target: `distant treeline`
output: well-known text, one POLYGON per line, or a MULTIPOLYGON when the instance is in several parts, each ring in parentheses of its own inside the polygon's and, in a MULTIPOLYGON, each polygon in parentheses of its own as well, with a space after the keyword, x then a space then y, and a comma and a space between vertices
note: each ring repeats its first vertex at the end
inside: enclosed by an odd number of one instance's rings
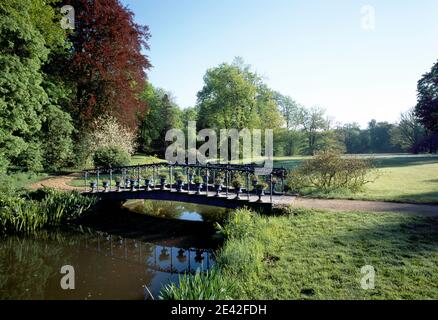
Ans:
POLYGON ((334 149, 348 154, 379 153, 395 153, 406 152, 415 153, 438 152, 438 133, 426 128, 422 123, 414 108, 402 113, 397 123, 379 122, 375 120, 370 121, 367 128, 362 128, 356 123, 341 125, 334 124, 323 108, 315 107, 308 108, 299 104, 291 98, 269 88, 257 74, 239 58, 230 64, 224 63, 207 71, 204 77, 204 85, 197 95, 197 103, 194 107, 182 109, 178 106, 170 93, 163 89, 148 84, 143 97, 149 104, 149 111, 141 125, 140 136, 140 148, 147 153, 163 156, 168 145, 164 141, 165 133, 172 128, 185 129, 188 121, 196 121, 199 130, 206 128, 219 130, 224 128, 247 129, 274 129, 274 156, 313 155, 317 150, 334 149))

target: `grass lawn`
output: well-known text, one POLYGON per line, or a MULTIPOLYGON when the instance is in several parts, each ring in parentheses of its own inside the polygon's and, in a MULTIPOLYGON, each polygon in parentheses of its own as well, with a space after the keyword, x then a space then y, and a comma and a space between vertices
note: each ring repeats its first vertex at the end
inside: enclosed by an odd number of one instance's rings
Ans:
POLYGON ((0 192, 4 192, 8 189, 11 190, 28 188, 32 184, 38 182, 47 178, 50 175, 46 173, 36 173, 20 172, 16 172, 18 173, 2 174, 0 176, 0 192))
POLYGON ((157 158, 158 157, 144 155, 142 154, 135 154, 131 159, 131 165, 142 165, 160 162, 166 162, 165 160, 157 158))
POLYGON ((219 269, 223 276, 234 282, 233 298, 240 299, 438 299, 438 220, 395 214, 353 213, 347 212, 339 213, 292 209, 289 216, 244 218, 240 217, 239 222, 231 228, 234 235, 226 241, 222 250, 218 256, 219 269), (375 290, 365 290, 361 288, 361 268, 368 264, 376 268, 375 290))
MULTIPOLYGON (((129 164, 133 166, 138 165, 142 165, 154 163, 165 162, 165 160, 154 157, 141 154, 135 154, 131 159, 131 163, 129 164)), ((84 180, 82 177, 69 181, 68 185, 76 187, 84 187, 84 180)), ((100 181, 107 180, 109 180, 109 175, 101 175, 100 177, 100 181)), ((113 187, 115 184, 115 176, 112 183, 113 187)), ((96 176, 91 178, 96 179, 96 176)))
MULTIPOLYGON (((312 194, 313 197, 336 198, 356 199, 422 203, 438 203, 438 156, 418 155, 419 156, 405 155, 373 155, 374 162, 380 173, 380 177, 374 182, 367 185, 363 192, 354 194, 346 192, 339 192, 326 195, 320 194, 312 194)), ((276 158, 274 165, 289 168, 293 168, 301 163, 306 158, 302 157, 294 157, 290 158, 276 158)), ((364 155, 365 158, 370 155, 364 155)))

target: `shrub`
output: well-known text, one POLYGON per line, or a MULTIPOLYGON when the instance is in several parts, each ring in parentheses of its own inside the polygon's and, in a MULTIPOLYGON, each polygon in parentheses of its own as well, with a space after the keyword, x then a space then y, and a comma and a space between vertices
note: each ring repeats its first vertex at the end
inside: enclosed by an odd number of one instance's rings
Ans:
POLYGON ((159 178, 162 179, 168 179, 169 177, 168 173, 166 172, 168 171, 161 171, 159 174, 159 178))
POLYGON ((202 177, 197 175, 196 177, 195 175, 193 182, 196 184, 203 183, 203 179, 202 177))
POLYGON ((228 278, 224 276, 216 269, 212 269, 203 273, 198 270, 195 275, 184 275, 179 277, 179 287, 172 283, 166 286, 161 290, 159 298, 162 300, 230 300, 233 287, 228 278))
POLYGON ((183 181, 184 183, 185 179, 185 176, 182 172, 178 171, 177 170, 174 174, 175 180, 178 181, 183 181))
POLYGON ((373 181, 377 178, 377 173, 373 167, 371 159, 366 159, 354 157, 342 157, 340 153, 326 150, 318 153, 311 159, 306 161, 301 165, 295 169, 289 172, 288 176, 287 185, 291 191, 300 192, 304 192, 308 190, 322 192, 328 192, 341 189, 357 192, 366 184, 373 181))
POLYGON ((44 189, 32 194, 27 198, 17 195, 2 195, 0 198, 0 234, 5 233, 30 233, 46 227, 54 227, 77 219, 85 214, 94 205, 96 200, 92 198, 85 197, 76 192, 71 192, 65 193, 49 189, 44 189))
POLYGON ((131 160, 129 155, 126 151, 119 147, 115 146, 104 146, 96 150, 93 157, 93 161, 95 166, 100 167, 120 167, 124 166, 129 165, 131 160))
POLYGON ((146 169, 145 169, 142 175, 143 179, 146 179, 153 180, 154 176, 154 170, 152 168, 148 168, 146 169))
POLYGON ((75 160, 79 163, 77 164, 86 165, 91 159, 91 158, 98 149, 104 147, 117 147, 123 150, 130 155, 134 155, 137 145, 135 132, 126 127, 122 126, 114 117, 108 116, 103 116, 94 121, 87 132, 85 132, 83 137, 79 143, 76 152, 78 159, 75 160))
POLYGON ((44 166, 50 170, 57 170, 70 164, 71 165, 73 144, 71 137, 74 130, 71 117, 68 113, 63 111, 55 106, 51 105, 47 108, 46 115, 46 120, 43 125, 42 132, 43 130, 43 148, 44 166))
POLYGON ((232 186, 236 189, 240 189, 242 186, 243 188, 244 182, 243 178, 239 175, 235 175, 232 181, 232 186))
POLYGON ((254 228, 254 220, 255 216, 252 211, 245 208, 243 209, 238 209, 234 212, 230 214, 229 218, 223 227, 217 223, 216 226, 220 234, 227 239, 241 239, 251 234, 254 228))
POLYGON ((255 189, 260 191, 261 190, 266 190, 268 188, 268 184, 264 182, 259 182, 255 187, 255 189))

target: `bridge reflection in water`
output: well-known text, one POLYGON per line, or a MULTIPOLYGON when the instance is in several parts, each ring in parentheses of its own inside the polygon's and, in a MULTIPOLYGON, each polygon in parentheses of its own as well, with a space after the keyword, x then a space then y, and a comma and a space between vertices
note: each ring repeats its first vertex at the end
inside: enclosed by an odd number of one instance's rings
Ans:
POLYGON ((92 234, 84 234, 83 245, 86 249, 114 259, 119 259, 127 261, 131 263, 143 265, 155 271, 163 272, 173 274, 195 273, 198 270, 208 270, 214 263, 214 255, 212 249, 186 248, 182 248, 160 245, 144 242, 134 239, 129 239, 113 235, 103 232, 99 232, 92 234))

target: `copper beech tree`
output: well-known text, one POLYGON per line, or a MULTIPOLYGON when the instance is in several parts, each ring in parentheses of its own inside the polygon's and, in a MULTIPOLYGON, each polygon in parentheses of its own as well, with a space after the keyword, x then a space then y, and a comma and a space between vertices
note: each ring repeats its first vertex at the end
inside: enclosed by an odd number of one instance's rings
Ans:
POLYGON ((148 42, 150 35, 148 27, 135 23, 133 13, 117 0, 66 0, 61 4, 73 6, 75 15, 75 27, 70 34, 69 39, 72 44, 71 55, 65 69, 75 88, 74 98, 71 107, 71 113, 79 128, 87 127, 97 117, 104 114, 114 116, 123 124, 133 129, 137 129, 139 117, 143 115, 147 107, 145 102, 139 99, 139 94, 143 91, 146 78, 146 72, 151 66, 148 57, 142 54, 142 50, 149 50, 148 42))

